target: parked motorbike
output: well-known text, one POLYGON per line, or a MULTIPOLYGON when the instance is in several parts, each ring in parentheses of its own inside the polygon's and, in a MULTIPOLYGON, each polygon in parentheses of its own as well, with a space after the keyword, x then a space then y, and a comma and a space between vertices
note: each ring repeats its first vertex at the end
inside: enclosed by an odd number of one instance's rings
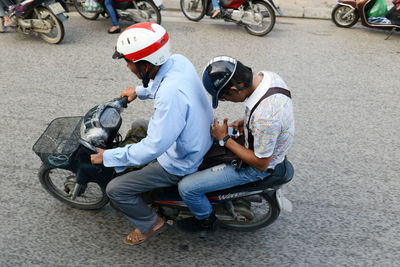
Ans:
POLYGON ((14 24, 10 26, 17 31, 27 34, 37 34, 45 41, 49 43, 56 44, 60 43, 63 39, 65 34, 63 23, 68 17, 64 8, 65 5, 63 0, 25 0, 16 5, 14 9, 10 12, 10 17, 14 22, 14 24))
MULTIPOLYGON (((112 168, 108 168, 101 165, 92 165, 90 161, 90 154, 97 153, 95 146, 107 149, 113 148, 119 145, 122 139, 118 132, 122 123, 121 112, 127 105, 127 97, 115 99, 106 103, 98 105, 89 110, 84 117, 66 117, 58 118, 52 121, 33 147, 33 151, 40 157, 43 163, 38 173, 39 179, 44 189, 54 197, 72 207, 80 209, 98 209, 110 202, 104 190, 108 183, 117 175, 112 168)), ((280 189, 282 185, 292 180, 294 173, 293 165, 286 158, 283 163, 278 164, 273 172, 266 179, 227 189, 209 193, 207 195, 221 224, 227 228, 246 231, 254 230, 267 226, 276 220, 282 210, 291 210, 291 202, 284 197, 280 189)), ((180 197, 176 185, 143 194, 144 200, 162 217, 166 220, 178 220, 192 215, 180 197)))
MULTIPOLYGON (((124 20, 136 23, 143 22, 153 22, 161 25, 161 15, 159 10, 156 6, 152 0, 114 0, 113 5, 116 12, 118 18, 124 20)), ((86 19, 91 20, 96 20, 100 14, 105 17, 109 17, 105 11, 99 13, 85 12, 84 7, 85 0, 73 0, 74 5, 79 14, 86 19)), ((103 6, 104 10, 105 10, 104 2, 101 2, 103 6)))
POLYGON ((391 30, 391 35, 395 30, 400 31, 400 25, 391 23, 391 24, 374 23, 370 23, 368 20, 367 11, 371 9, 374 4, 375 4, 376 0, 362 0, 358 1, 354 0, 339 0, 337 5, 334 8, 332 12, 332 20, 338 27, 342 27, 349 28, 356 24, 359 19, 361 19, 361 23, 365 26, 370 28, 374 28, 387 30, 391 30))
MULTIPOLYGON (((243 25, 248 33, 258 36, 263 36, 269 33, 274 28, 276 17, 274 9, 281 15, 283 15, 278 5, 275 4, 273 0, 220 0, 219 2, 221 6, 221 18, 228 22, 233 22, 239 25, 243 25)), ((180 6, 183 13, 189 20, 196 21, 200 21, 205 15, 212 16, 212 7, 211 0, 180 0, 180 6)))

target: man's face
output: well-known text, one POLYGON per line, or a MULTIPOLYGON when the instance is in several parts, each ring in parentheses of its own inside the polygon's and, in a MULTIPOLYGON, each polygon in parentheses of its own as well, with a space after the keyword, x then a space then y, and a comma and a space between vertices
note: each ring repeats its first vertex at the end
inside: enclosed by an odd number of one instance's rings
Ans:
POLYGON ((127 66, 129 70, 135 74, 138 78, 139 79, 141 79, 139 73, 138 69, 137 68, 136 64, 132 63, 134 62, 127 61, 127 66))
MULTIPOLYGON (((219 95, 219 101, 223 101, 238 102, 243 102, 247 97, 247 95, 243 93, 245 92, 243 91, 239 91, 236 87, 232 86, 224 93, 219 95)), ((239 85, 241 86, 240 83, 239 85)))

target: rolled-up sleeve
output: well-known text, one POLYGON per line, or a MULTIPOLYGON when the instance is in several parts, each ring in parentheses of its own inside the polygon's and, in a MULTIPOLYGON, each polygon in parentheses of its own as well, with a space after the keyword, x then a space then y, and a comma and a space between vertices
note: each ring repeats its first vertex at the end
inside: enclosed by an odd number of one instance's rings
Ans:
MULTIPOLYGON (((161 97, 155 99, 155 111, 149 122, 147 137, 141 140, 141 142, 135 144, 131 144, 124 147, 106 150, 103 156, 104 165, 107 167, 117 167, 136 166, 145 164, 157 158, 169 148, 173 145, 185 126, 186 122, 185 119, 188 107, 178 96, 169 92, 161 97)), ((121 171, 124 169, 116 168, 117 171, 121 171)))

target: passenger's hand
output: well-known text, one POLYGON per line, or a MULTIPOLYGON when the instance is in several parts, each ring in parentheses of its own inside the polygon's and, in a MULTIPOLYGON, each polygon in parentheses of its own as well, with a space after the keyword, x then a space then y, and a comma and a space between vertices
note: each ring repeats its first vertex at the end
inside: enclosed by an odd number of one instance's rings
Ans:
POLYGON ((237 120, 230 124, 228 125, 231 127, 235 128, 240 134, 241 135, 245 134, 244 133, 244 121, 243 119, 241 120, 237 120))
POLYGON ((220 140, 224 138, 224 137, 228 135, 228 119, 226 118, 224 119, 223 124, 219 124, 219 122, 217 118, 215 118, 214 121, 211 131, 211 134, 215 139, 220 140))
POLYGON ((136 91, 136 87, 128 87, 124 89, 119 96, 120 97, 128 97, 128 103, 129 103, 136 99, 137 98, 136 91))
POLYGON ((100 148, 96 148, 98 152, 97 154, 92 154, 90 155, 91 163, 94 164, 102 164, 103 162, 103 155, 105 150, 100 148))

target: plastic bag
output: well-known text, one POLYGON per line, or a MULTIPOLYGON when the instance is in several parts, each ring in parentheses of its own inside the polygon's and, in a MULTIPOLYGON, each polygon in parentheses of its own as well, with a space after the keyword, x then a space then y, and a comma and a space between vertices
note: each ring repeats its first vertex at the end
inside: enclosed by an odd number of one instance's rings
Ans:
POLYGON ((385 0, 376 0, 375 4, 372 7, 367 13, 368 17, 385 17, 387 12, 387 4, 385 0))
POLYGON ((93 0, 86 0, 84 4, 83 3, 83 8, 85 12, 96 13, 100 13, 104 11, 102 4, 97 1, 93 0))

